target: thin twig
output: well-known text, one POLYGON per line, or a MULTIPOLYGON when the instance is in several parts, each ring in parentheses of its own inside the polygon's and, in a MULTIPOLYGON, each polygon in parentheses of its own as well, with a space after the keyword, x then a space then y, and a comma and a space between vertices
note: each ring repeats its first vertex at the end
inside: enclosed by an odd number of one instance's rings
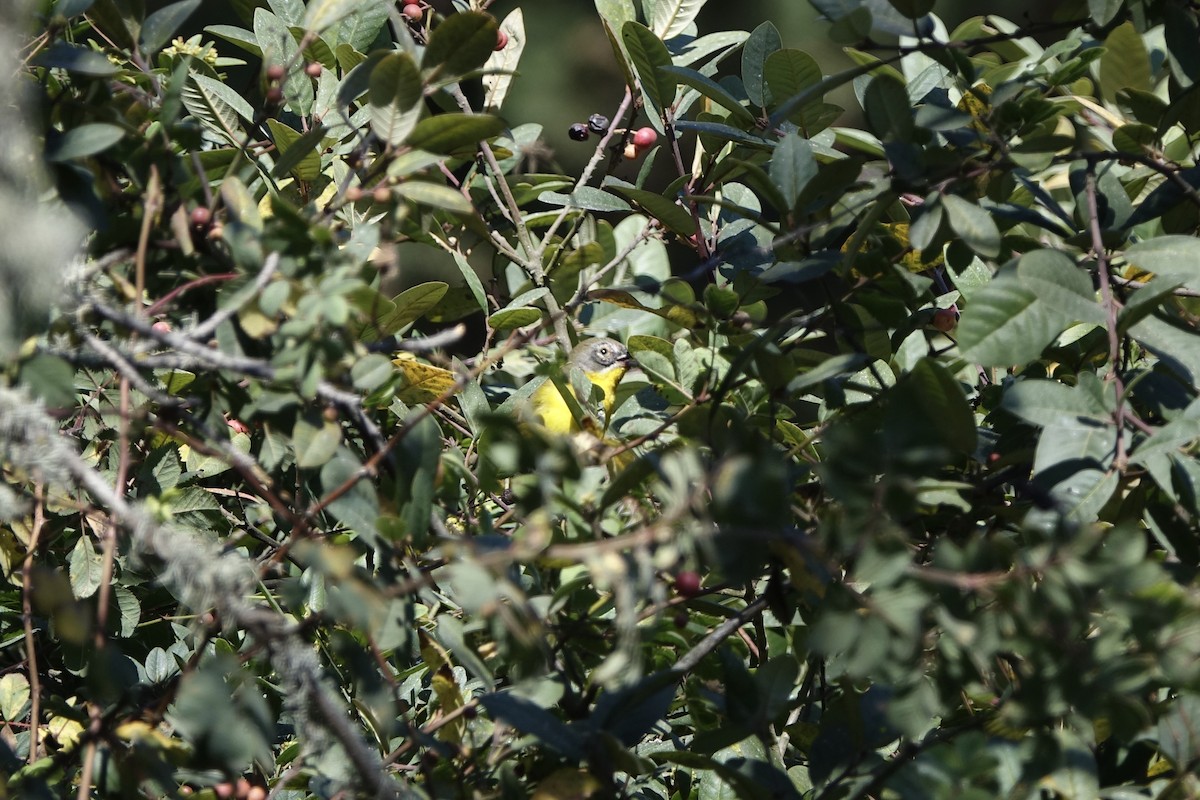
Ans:
POLYGON ((39 742, 40 712, 41 699, 40 692, 40 678, 37 664, 36 647, 33 628, 32 596, 33 588, 33 568, 36 554, 45 520, 44 488, 42 482, 38 481, 34 488, 34 516, 27 551, 22 570, 22 607, 31 700, 30 737, 28 763, 33 764, 37 759, 39 742))
POLYGON ((1125 389, 1119 373, 1121 351, 1118 324, 1119 305, 1113 294, 1109 272, 1109 262, 1098 215, 1098 205, 1096 179, 1096 162, 1090 158, 1087 163, 1086 182, 1086 195, 1092 250, 1095 261, 1102 302, 1105 308, 1109 350, 1109 368, 1105 380, 1114 384, 1116 391, 1116 407, 1113 412, 1116 436, 1114 467, 1121 471, 1126 465, 1126 445, 1124 433, 1124 401, 1125 389))
POLYGON ((189 337, 196 340, 207 340, 222 323, 236 315, 238 311, 254 298, 264 289, 271 280, 278 268, 280 259, 279 253, 271 252, 265 259, 262 267, 256 277, 253 285, 256 292, 246 292, 235 302, 218 310, 206 320, 185 333, 189 337))

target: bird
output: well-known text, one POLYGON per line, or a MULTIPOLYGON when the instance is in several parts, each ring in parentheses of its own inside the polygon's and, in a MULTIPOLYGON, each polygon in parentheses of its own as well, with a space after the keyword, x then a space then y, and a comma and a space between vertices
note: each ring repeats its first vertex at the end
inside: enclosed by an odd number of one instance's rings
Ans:
MULTIPOLYGON (((590 338, 581 342, 572 350, 564 371, 564 384, 574 398, 576 393, 569 378, 572 369, 579 369, 591 383, 602 388, 603 394, 601 427, 606 427, 614 409, 617 385, 634 361, 625 345, 612 338, 590 338)), ((531 396, 532 412, 545 430, 552 434, 566 435, 579 432, 582 426, 554 380, 548 378, 531 396)))

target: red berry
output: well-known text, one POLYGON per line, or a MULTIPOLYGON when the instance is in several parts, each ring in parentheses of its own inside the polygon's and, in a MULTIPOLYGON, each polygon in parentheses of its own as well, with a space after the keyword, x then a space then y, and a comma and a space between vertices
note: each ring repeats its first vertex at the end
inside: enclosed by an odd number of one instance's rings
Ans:
POLYGON ((932 324, 934 328, 944 333, 948 333, 956 327, 958 316, 957 312, 953 309, 938 309, 933 315, 932 324))
POLYGON ((284 97, 282 89, 277 85, 269 88, 265 96, 267 104, 271 106, 276 106, 283 102, 284 97))
POLYGON ((653 128, 647 127, 643 127, 634 132, 631 140, 634 145, 641 149, 646 149, 651 147, 657 142, 657 133, 653 128))
POLYGON ((509 38, 506 32, 502 29, 498 29, 497 34, 497 41, 494 47, 494 51, 501 51, 507 46, 509 38))
POLYGON ((319 62, 311 62, 305 65, 305 72, 309 77, 318 78, 321 76, 323 67, 319 62))
POLYGON ((210 224, 212 217, 210 209, 204 206, 199 206, 191 211, 190 218, 191 224, 198 228, 206 227, 210 224))
POLYGON ((169 322, 162 320, 158 320, 152 324, 152 330, 163 333, 167 333, 172 331, 172 327, 169 322))
POLYGON ((266 68, 266 76, 269 81, 274 82, 279 82, 284 78, 286 73, 284 67, 278 64, 272 64, 266 68))
POLYGON ((678 594, 684 597, 693 597, 699 594, 701 590, 701 579, 698 573, 689 570, 679 572, 675 578, 675 589, 678 594))
POLYGON ((410 3, 404 5, 402 12, 406 17, 413 21, 419 21, 424 17, 424 12, 420 5, 416 3, 410 3))
POLYGON ((364 193, 361 187, 357 186, 351 186, 346 189, 344 197, 347 202, 356 202, 362 199, 364 193))

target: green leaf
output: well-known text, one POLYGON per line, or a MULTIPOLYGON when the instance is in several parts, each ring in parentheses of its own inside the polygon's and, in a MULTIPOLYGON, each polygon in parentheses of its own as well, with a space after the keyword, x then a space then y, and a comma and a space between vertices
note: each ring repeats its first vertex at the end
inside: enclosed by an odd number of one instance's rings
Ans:
POLYGON ((1126 88, 1150 92, 1153 88, 1152 73, 1149 56, 1143 40, 1132 22, 1126 21, 1112 30, 1105 40, 1105 52, 1100 61, 1099 70, 1100 88, 1105 99, 1115 100, 1119 91, 1126 88))
POLYGON ((102 580, 104 556, 96 551, 88 535, 80 535, 71 551, 69 559, 69 573, 72 591, 76 598, 81 599, 91 597, 100 588, 102 580))
POLYGON ((273 118, 268 118, 267 123, 279 154, 272 172, 277 178, 290 172, 299 180, 309 182, 317 180, 321 174, 321 159, 317 149, 322 141, 326 129, 319 125, 303 135, 289 126, 273 118))
MULTIPOLYGON (((792 49, 782 49, 768 55, 763 66, 763 78, 770 96, 778 102, 796 95, 803 91, 819 84, 823 77, 820 67, 812 57, 803 51, 792 49)), ((802 114, 802 109, 797 109, 790 117, 794 122, 796 117, 802 114)))
POLYGON ((628 203, 599 188, 583 186, 579 187, 569 194, 550 191, 544 192, 537 197, 540 202, 558 206, 567 206, 592 211, 605 212, 628 211, 632 209, 628 203))
POLYGON ((648 214, 676 233, 686 237, 696 233, 696 224, 690 213, 680 205, 654 192, 611 183, 607 188, 639 206, 648 214))
POLYGON ((341 428, 336 421, 325 420, 318 417, 312 419, 301 417, 296 420, 292 431, 293 443, 297 468, 314 468, 322 466, 334 456, 341 442, 342 436, 341 428))
POLYGON ((94 155, 110 148, 124 137, 125 131, 122 127, 107 123, 86 123, 70 129, 60 135, 48 139, 45 154, 46 159, 51 162, 62 162, 94 155))
POLYGON ((191 114, 212 130, 221 134, 237 147, 243 145, 243 135, 240 119, 253 122, 254 112, 248 102, 222 82, 192 71, 189 75, 181 97, 183 104, 191 114))
POLYGON ((433 506, 434 490, 437 477, 437 468, 441 455, 441 431, 432 416, 425 416, 411 426, 407 435, 396 450, 400 470, 397 489, 397 502, 408 533, 419 542, 429 527, 433 506))
POLYGON ((1142 271, 1150 272, 1156 275, 1180 281, 1194 288, 1200 288, 1200 241, 1191 236, 1175 235, 1163 235, 1141 241, 1128 247, 1125 252, 1125 259, 1131 265, 1142 271))
POLYGON ((771 142, 761 137, 731 126, 717 123, 705 122, 699 122, 691 120, 678 120, 675 124, 676 130, 686 132, 701 134, 754 147, 760 149, 769 149, 773 146, 771 142))
POLYGON ((695 19, 707 0, 653 0, 649 2, 642 0, 648 9, 647 14, 650 29, 664 41, 671 39, 684 32, 695 19))
POLYGON ((19 382, 28 387, 34 396, 40 398, 45 405, 51 408, 71 408, 75 402, 75 371, 68 362, 59 357, 43 353, 36 355, 21 364, 19 372, 19 382))
POLYGON ((951 227, 962 239, 967 246, 982 256, 995 258, 1000 252, 1000 233, 990 213, 957 195, 943 195, 942 203, 951 227))
POLYGON ((179 665, 172 656, 160 647, 153 647, 147 655, 144 666, 148 680, 153 684, 163 683, 179 673, 179 665))
POLYGON ((358 10, 362 6, 368 4, 363 0, 313 0, 308 4, 304 15, 299 24, 302 28, 313 33, 320 33, 358 10))
POLYGON ((862 105, 869 124, 875 134, 883 141, 910 141, 914 130, 913 113, 904 84, 889 74, 883 73, 872 78, 863 95, 862 105))
POLYGON ((378 37, 387 21, 389 8, 388 4, 368 1, 342 21, 338 26, 331 45, 335 42, 339 43, 338 48, 348 44, 355 52, 364 53, 378 37))
POLYGON ((817 175, 818 167, 809 141, 794 133, 789 133, 781 139, 771 158, 769 173, 772 180, 788 204, 789 209, 794 208, 796 202, 811 180, 817 175))
POLYGON ((83 47, 71 45, 58 39, 46 50, 37 54, 32 63, 37 66, 49 68, 59 68, 75 74, 97 77, 110 77, 120 72, 120 68, 108 60, 103 53, 83 47))
POLYGON ((434 73, 439 81, 467 74, 481 67, 493 53, 497 40, 497 22, 490 14, 472 11, 462 11, 446 16, 443 22, 434 29, 422 58, 421 70, 428 73, 434 73))
POLYGON ((1192 11, 1181 5, 1167 4, 1163 10, 1165 21, 1163 31, 1168 58, 1173 76, 1184 87, 1189 87, 1200 79, 1200 50, 1196 46, 1196 42, 1200 40, 1200 22, 1192 11))
POLYGON ((751 32, 743 47, 741 65, 741 78, 748 97, 753 105, 764 108, 773 103, 773 97, 765 80, 767 58, 782 47, 782 41, 779 32, 771 22, 767 21, 762 23, 751 32))
POLYGON ((452 255, 459 269, 472 296, 481 312, 488 314, 488 307, 485 290, 479 277, 464 256, 455 251, 452 255))
POLYGON ((502 722, 517 730, 533 736, 549 748, 570 760, 581 760, 584 756, 584 741, 580 734, 565 724, 552 713, 529 699, 510 692, 504 692, 483 695, 478 699, 493 720, 502 722))
POLYGON ((88 20, 105 39, 117 47, 131 51, 138 38, 142 21, 144 17, 144 4, 139 0, 132 2, 128 0, 96 0, 87 10, 86 16, 88 20))
POLYGON ((119 614, 119 636, 123 638, 130 638, 136 634, 141 617, 141 606, 136 596, 125 586, 118 585, 113 588, 119 614))
POLYGON ((263 8, 257 8, 254 14, 253 25, 255 37, 263 55, 264 66, 279 66, 288 70, 282 84, 282 88, 287 108, 299 115, 306 116, 311 112, 314 99, 314 91, 311 81, 305 73, 298 45, 287 25, 280 18, 263 8))
POLYGON ((353 531, 370 546, 377 546, 380 540, 376 525, 380 512, 379 501, 372 480, 363 473, 363 466, 348 447, 339 447, 336 456, 323 465, 320 474, 320 480, 323 492, 328 493, 337 490, 350 480, 354 480, 353 485, 328 505, 329 512, 339 521, 353 531))
POLYGON ((673 77, 658 71, 660 67, 668 67, 672 65, 670 54, 660 38, 646 27, 633 21, 624 24, 621 31, 622 39, 636 72, 649 108, 654 112, 650 119, 657 125, 663 116, 664 110, 674 102, 677 87, 673 77))
POLYGON ((267 0, 267 5, 274 14, 288 25, 298 25, 305 12, 305 0, 267 0))
POLYGON ((533 324, 542 319, 542 313, 539 309, 527 306, 523 307, 518 306, 503 309, 491 315, 488 319, 489 326, 496 330, 508 330, 533 324))
POLYGON ((516 8, 505 17, 500 24, 499 30, 507 36, 507 43, 504 48, 491 54, 485 65, 486 73, 482 78, 485 93, 484 108, 490 110, 498 110, 503 104, 513 80, 514 74, 517 70, 526 40, 526 36, 522 9, 516 8))
POLYGON ((675 49, 672 58, 674 64, 678 66, 691 66, 705 60, 709 66, 718 63, 735 49, 744 43, 749 36, 747 32, 734 30, 711 33, 685 43, 675 49))
POLYGON ((1043 303, 1047 303, 1056 308, 1063 320, 1101 325, 1106 324, 1107 316, 1097 301, 1090 276, 1086 270, 1079 267, 1064 252, 1048 249, 1041 249, 1025 254, 1019 261, 1017 274, 1024 286, 1034 292, 1043 303))
POLYGON ((1129 334, 1139 343, 1155 354, 1162 365, 1168 368, 1190 383, 1200 383, 1200 349, 1197 345, 1197 335, 1193 324, 1161 311, 1143 319, 1129 329, 1129 334))
POLYGON ((180 514, 199 511, 215 511, 220 509, 220 505, 211 493, 199 487, 192 486, 183 489, 171 497, 169 507, 172 513, 180 514))
POLYGON ((421 115, 423 90, 419 71, 407 53, 396 52, 383 57, 371 70, 368 87, 368 100, 370 108, 370 122, 372 130, 379 138, 394 146, 402 145, 415 127, 421 115))
POLYGON ((689 86, 718 104, 730 112, 735 121, 747 126, 752 126, 755 122, 754 116, 734 97, 723 87, 707 76, 688 68, 671 65, 660 68, 659 74, 664 74, 674 77, 678 83, 689 86))
POLYGON ((446 294, 449 288, 448 283, 433 281, 420 284, 410 288, 393 298, 394 310, 378 322, 380 334, 384 336, 392 335, 421 317, 436 306, 446 294))
POLYGON ((356 361, 349 372, 355 389, 366 392, 371 392, 383 385, 392 375, 394 371, 390 361, 387 357, 377 353, 371 353, 356 361))
POLYGON ((1124 0, 1088 0, 1088 15, 1095 24, 1101 27, 1106 26, 1116 15, 1124 4, 1124 0))
POLYGON ((1056 309, 1041 301, 1034 291, 1023 285, 1014 273, 999 275, 975 293, 963 313, 957 329, 959 346, 965 358, 985 366, 1023 365, 1036 358, 1069 323, 1056 309))
POLYGON ((254 56, 261 59, 262 53, 253 32, 237 26, 227 25, 211 25, 205 27, 205 31, 234 44, 254 56))
POLYGON ((493 115, 481 114, 447 113, 427 118, 419 123, 408 137, 408 144, 414 148, 437 154, 454 154, 460 151, 474 152, 479 142, 499 135, 505 128, 503 121, 493 115))
POLYGON ((1057 427, 1064 428, 1104 422, 1108 415, 1105 408, 1091 395, 1056 381, 1041 379, 1028 379, 1012 384, 1005 393, 1000 407, 1031 424, 1046 428, 1057 427))
POLYGON ((424 181, 413 180, 399 184, 394 190, 396 195, 420 205, 444 210, 452 213, 463 214, 471 214, 474 209, 470 201, 458 191, 448 186, 424 181))
POLYGON ((201 0, 180 0, 156 11, 148 16, 143 23, 140 34, 142 52, 149 54, 157 53, 166 43, 174 33, 201 4, 201 0))
POLYGON ((1167 712, 1162 715, 1158 723, 1156 740, 1163 754, 1177 770, 1184 771, 1200 757, 1200 697, 1191 692, 1184 692, 1171 701, 1167 712))
POLYGON ((895 431, 905 430, 917 432, 910 445, 921 450, 936 443, 959 455, 967 455, 975 450, 977 437, 974 413, 959 380, 948 370, 932 358, 922 358, 908 374, 903 376, 888 396, 888 420, 895 431))

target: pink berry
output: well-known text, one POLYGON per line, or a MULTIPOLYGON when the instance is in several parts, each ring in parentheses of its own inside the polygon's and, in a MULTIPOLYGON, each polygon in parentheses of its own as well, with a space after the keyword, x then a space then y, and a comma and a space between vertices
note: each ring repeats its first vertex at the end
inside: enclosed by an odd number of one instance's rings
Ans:
POLYGON ((502 29, 498 29, 497 34, 497 41, 494 50, 499 51, 503 50, 508 45, 509 38, 506 32, 502 29))
POLYGON ((657 142, 657 133, 653 128, 647 127, 643 127, 634 132, 631 140, 634 145, 641 149, 646 149, 651 147, 657 142))
POLYGON ((423 9, 416 3, 411 3, 404 5, 402 12, 407 18, 413 21, 420 21, 424 15, 423 9))

